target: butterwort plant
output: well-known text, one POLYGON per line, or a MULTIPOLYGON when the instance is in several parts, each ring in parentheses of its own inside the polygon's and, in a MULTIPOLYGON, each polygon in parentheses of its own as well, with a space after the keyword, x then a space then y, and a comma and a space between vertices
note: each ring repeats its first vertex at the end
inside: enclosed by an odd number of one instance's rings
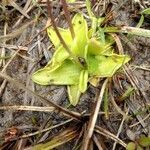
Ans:
POLYGON ((93 29, 93 25, 90 27, 88 27, 87 22, 83 15, 80 12, 74 15, 71 21, 71 28, 73 29, 67 28, 59 28, 55 26, 53 20, 52 26, 47 28, 47 33, 50 39, 54 46, 55 50, 52 58, 45 67, 35 72, 32 76, 32 80, 36 83, 42 85, 67 85, 68 96, 70 103, 74 106, 78 104, 80 97, 82 93, 86 92, 88 83, 89 83, 95 86, 98 81, 98 79, 103 78, 111 77, 126 63, 131 59, 128 55, 119 55, 115 53, 113 47, 114 41, 112 37, 108 34, 104 33, 102 28, 97 29, 93 29))

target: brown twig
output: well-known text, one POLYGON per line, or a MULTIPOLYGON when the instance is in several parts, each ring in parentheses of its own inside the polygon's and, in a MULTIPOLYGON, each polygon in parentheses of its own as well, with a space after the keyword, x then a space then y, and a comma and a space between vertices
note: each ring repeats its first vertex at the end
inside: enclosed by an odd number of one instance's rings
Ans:
POLYGON ((94 131, 94 129, 98 115, 99 110, 102 102, 105 89, 108 82, 108 77, 104 82, 102 86, 101 90, 97 98, 97 100, 95 108, 91 116, 90 117, 89 123, 88 125, 86 134, 84 136, 82 148, 82 150, 87 150, 92 136, 94 131))
POLYGON ((30 111, 45 112, 50 112, 54 111, 54 107, 46 107, 32 106, 18 105, 14 105, 12 106, 0 106, 0 110, 7 110, 16 111, 20 110, 23 111, 21 110, 26 111, 30 111))
POLYGON ((67 120, 59 124, 57 124, 53 126, 51 126, 48 128, 38 131, 25 135, 20 136, 19 138, 26 138, 37 135, 38 134, 40 134, 48 131, 53 129, 64 125, 71 122, 72 121, 74 120, 72 119, 68 119, 70 120, 67 120))

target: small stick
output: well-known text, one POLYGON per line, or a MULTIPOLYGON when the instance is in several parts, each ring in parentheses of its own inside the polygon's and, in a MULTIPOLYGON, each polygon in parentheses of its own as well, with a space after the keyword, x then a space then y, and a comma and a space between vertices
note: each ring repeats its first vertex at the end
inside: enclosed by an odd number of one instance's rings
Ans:
MULTIPOLYGON (((120 126, 118 130, 118 132, 116 136, 118 139, 119 137, 119 136, 122 130, 123 126, 123 125, 125 122, 126 119, 123 115, 123 118, 121 122, 120 126)), ((115 141, 113 145, 113 146, 112 150, 115 150, 116 148, 117 142, 115 141)), ((129 109, 128 109, 126 113, 126 117, 128 115, 129 109)))
POLYGON ((0 106, 0 110, 5 110, 9 111, 7 110, 16 111, 30 111, 45 112, 50 112, 54 111, 55 108, 53 107, 46 107, 32 106, 18 105, 15 105, 11 106, 0 106))
POLYGON ((102 86, 101 90, 97 98, 97 100, 95 108, 92 114, 91 114, 87 129, 87 132, 85 133, 83 141, 82 150, 88 150, 88 149, 90 142, 91 138, 93 134, 97 119, 99 111, 103 98, 103 97, 107 83, 108 83, 108 77, 104 82, 102 86))

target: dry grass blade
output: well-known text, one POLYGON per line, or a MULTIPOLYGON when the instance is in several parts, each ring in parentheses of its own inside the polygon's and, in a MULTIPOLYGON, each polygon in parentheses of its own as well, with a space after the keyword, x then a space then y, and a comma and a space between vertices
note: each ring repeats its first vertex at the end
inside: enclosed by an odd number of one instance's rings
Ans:
POLYGON ((65 11, 65 16, 67 20, 71 34, 73 39, 74 39, 75 35, 73 27, 71 21, 70 15, 66 1, 67 0, 61 0, 63 7, 64 13, 65 11))
POLYGON ((31 111, 46 112, 50 112, 54 111, 54 107, 45 107, 31 106, 16 105, 12 106, 0 106, 0 110, 10 110, 14 111, 19 110, 27 111, 31 111))
POLYGON ((125 144, 127 143, 125 143, 120 139, 116 136, 108 131, 96 125, 94 131, 102 135, 115 141, 120 144, 121 144, 125 149, 127 145, 125 144))
POLYGON ((37 135, 51 130, 59 127, 71 122, 72 121, 74 120, 72 119, 68 119, 70 120, 67 120, 59 124, 57 124, 48 128, 38 131, 25 135, 19 137, 20 139, 25 138, 29 138, 29 137, 37 135))
POLYGON ((1 72, 4 73, 9 64, 10 64, 17 54, 20 50, 19 48, 12 56, 7 63, 3 68, 1 72))
POLYGON ((109 32, 114 33, 118 32, 121 33, 127 33, 133 35, 141 36, 146 37, 150 37, 150 31, 146 29, 144 29, 133 27, 124 26, 122 27, 107 27, 104 29, 106 33, 107 32, 111 33, 109 32))
MULTIPOLYGON (((123 117, 122 121, 121 122, 120 126, 118 130, 118 132, 116 136, 119 137, 120 134, 123 127, 124 121, 125 123, 126 118, 123 117)), ((113 146, 112 150, 115 150, 116 148, 117 141, 116 143, 116 140, 113 146)), ((129 109, 128 109, 126 113, 126 115, 128 115, 129 109)))
POLYGON ((132 98, 131 101, 127 101, 127 102, 129 108, 133 113, 134 114, 136 114, 136 115, 135 115, 137 119, 143 128, 143 131, 146 135, 148 132, 148 128, 147 130, 148 125, 146 124, 142 115, 141 114, 137 114, 136 113, 137 113, 137 108, 136 104, 132 103, 136 101, 135 97, 132 101, 132 98))
POLYGON ((10 4, 17 10, 22 14, 29 19, 30 19, 29 15, 26 15, 28 14, 24 11, 25 10, 21 8, 13 1, 15 0, 8 0, 9 4, 10 4))
POLYGON ((150 71, 150 66, 146 65, 147 66, 142 66, 132 65, 131 67, 135 69, 139 69, 147 71, 150 71))
POLYGON ((109 93, 111 101, 113 105, 118 112, 119 113, 125 118, 129 117, 121 110, 121 109, 116 103, 112 94, 112 91, 110 86, 109 91, 109 93))
POLYGON ((2 97, 2 95, 6 86, 7 82, 8 81, 4 80, 1 85, 0 88, 0 97, 2 97))
POLYGON ((90 117, 89 123, 87 129, 86 133, 85 133, 83 141, 82 150, 87 150, 92 136, 94 131, 94 129, 98 115, 100 107, 102 102, 105 89, 108 82, 108 77, 104 82, 102 86, 101 90, 97 99, 96 105, 94 111, 90 117))
POLYGON ((80 114, 76 112, 70 111, 60 106, 49 100, 48 100, 45 98, 37 94, 31 90, 27 88, 21 83, 13 79, 7 75, 2 73, 1 71, 0 73, 0 77, 5 79, 9 81, 11 83, 12 83, 21 89, 24 89, 22 90, 27 91, 42 102, 42 103, 46 105, 55 107, 56 110, 60 111, 65 114, 70 116, 78 120, 82 119, 81 118, 81 115, 80 114))
POLYGON ((140 36, 149 37, 150 37, 150 31, 148 30, 134 27, 132 27, 125 26, 121 28, 121 32, 123 33, 127 33, 140 36))
MULTIPOLYGON (((9 60, 6 64, 1 71, 3 73, 4 73, 9 64, 10 64, 15 57, 19 51, 19 49, 18 49, 9 60)), ((0 96, 2 96, 4 90, 7 83, 7 82, 6 78, 1 85, 0 90, 0 96)))
POLYGON ((27 12, 27 8, 28 9, 30 5, 33 0, 27 0, 27 1, 23 9, 26 13, 27 12))
POLYGON ((140 92, 146 101, 148 103, 149 103, 149 99, 145 93, 142 89, 140 85, 140 82, 136 75, 135 75, 131 69, 132 68, 128 65, 125 65, 124 70, 127 76, 132 84, 133 87, 139 91, 140 91, 140 92))
POLYGON ((28 47, 23 46, 19 46, 8 44, 4 44, 0 43, 0 47, 2 47, 10 49, 19 49, 25 51, 29 50, 28 49, 28 47))
MULTIPOLYGON (((0 56, 1 58, 5 57, 6 52, 4 47, 3 47, 0 53, 1 55, 0 56)), ((8 23, 6 22, 5 21, 4 28, 4 36, 6 36, 7 32, 8 23)), ((0 61, 0 67, 3 65, 5 65, 5 59, 1 60, 0 61)), ((3 44, 6 44, 6 41, 4 39, 3 44)))
POLYGON ((51 138, 53 139, 45 143, 41 144, 39 144, 31 148, 33 150, 48 150, 53 149, 68 142, 69 141, 70 141, 79 135, 78 130, 78 128, 69 128, 65 130, 60 133, 53 138, 51 138))
POLYGON ((129 126, 131 128, 132 128, 140 124, 142 123, 140 122, 144 122, 146 119, 150 119, 150 114, 147 115, 147 116, 140 121, 137 122, 129 126))
POLYGON ((12 39, 16 37, 21 34, 22 34, 23 31, 30 25, 36 22, 34 21, 36 20, 32 20, 23 25, 19 28, 15 30, 11 33, 10 33, 5 36, 0 36, 0 41, 4 41, 2 40, 9 41, 7 40, 12 39))
POLYGON ((109 33, 114 39, 116 43, 120 54, 123 54, 123 47, 119 38, 115 33, 109 33))
MULTIPOLYGON (((18 20, 17 22, 16 20, 16 22, 13 26, 12 28, 14 29, 15 28, 19 25, 24 18, 26 16, 22 15, 18 20)), ((24 10, 27 12, 25 13, 29 13, 34 7, 34 5, 32 5, 26 10, 25 10, 28 5, 27 2, 24 8, 24 10)))
POLYGON ((98 149, 99 150, 103 150, 103 148, 101 144, 96 135, 93 135, 93 140, 95 143, 98 149))

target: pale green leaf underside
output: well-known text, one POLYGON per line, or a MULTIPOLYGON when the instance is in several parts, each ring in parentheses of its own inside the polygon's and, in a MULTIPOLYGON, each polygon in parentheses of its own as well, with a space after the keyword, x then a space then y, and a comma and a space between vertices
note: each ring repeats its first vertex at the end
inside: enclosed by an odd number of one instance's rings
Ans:
POLYGON ((63 62, 63 61, 69 57, 69 55, 67 51, 65 50, 63 46, 60 46, 55 52, 53 56, 51 62, 52 60, 52 65, 56 65, 63 62))
POLYGON ((111 46, 109 45, 111 44, 106 43, 106 44, 99 41, 94 38, 93 38, 89 40, 88 43, 88 53, 94 55, 102 55, 108 53, 108 54, 112 54, 113 50, 111 46))
POLYGON ((87 23, 83 16, 80 14, 76 14, 73 19, 72 22, 75 34, 75 37, 72 44, 71 43, 71 48, 72 52, 76 55, 84 58, 85 56, 85 47, 87 43, 88 37, 88 30, 87 23))
POLYGON ((140 13, 146 15, 150 15, 150 8, 146 8, 148 9, 145 9, 140 13))
POLYGON ((52 84, 59 85, 73 85, 78 83, 79 79, 80 71, 81 71, 79 67, 70 60, 65 60, 60 67, 59 67, 55 70, 52 71, 49 67, 45 67, 45 68, 39 70, 33 74, 32 79, 35 82, 42 85, 48 85, 52 84))
POLYGON ((80 74, 79 81, 79 90, 83 93, 87 90, 88 76, 88 70, 82 70, 80 74))
POLYGON ((111 77, 119 68, 130 60, 130 57, 125 55, 120 55, 114 54, 110 56, 105 56, 101 55, 97 56, 88 56, 88 68, 90 75, 94 75, 100 77, 111 77))
POLYGON ((78 85, 73 85, 67 86, 68 94, 70 103, 74 106, 76 106, 78 103, 81 93, 79 90, 79 85, 77 84, 78 85))
MULTIPOLYGON (((61 44, 59 39, 54 29, 52 28, 54 27, 49 27, 48 29, 47 27, 47 32, 49 37, 51 41, 55 47, 56 48, 58 48, 61 44)), ((71 33, 70 33, 69 29, 58 28, 59 32, 61 35, 63 39, 67 45, 70 45, 72 41, 71 33)))
MULTIPOLYGON (((75 37, 73 41, 71 35, 71 34, 69 29, 66 29, 58 28, 61 35, 63 39, 68 46, 74 54, 78 56, 83 57, 85 56, 85 47, 87 43, 88 37, 88 30, 87 23, 83 16, 84 15, 78 14, 77 14, 73 17, 72 22, 73 28, 75 33, 75 37)), ((55 48, 57 48, 62 45, 60 42, 59 37, 58 39, 57 35, 52 27, 48 27, 50 28, 47 28, 47 32, 49 37, 53 44, 54 44, 55 48)))

